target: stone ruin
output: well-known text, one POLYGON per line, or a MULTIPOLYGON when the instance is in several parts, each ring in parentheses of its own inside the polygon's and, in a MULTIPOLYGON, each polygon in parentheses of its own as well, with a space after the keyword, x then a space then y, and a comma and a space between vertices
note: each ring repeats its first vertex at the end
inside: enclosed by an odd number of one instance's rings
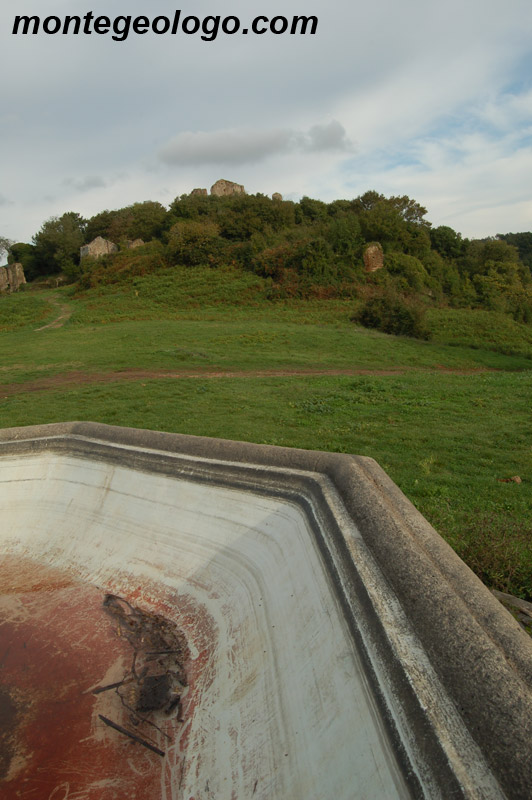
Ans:
MULTIPOLYGON (((117 252, 119 248, 115 243, 100 236, 98 236, 88 244, 81 247, 80 250, 80 259, 90 256, 96 258, 112 253, 117 252)), ((144 241, 140 238, 126 241, 126 249, 132 249, 144 245, 144 241)))
POLYGON ((24 274, 23 265, 18 262, 1 267, 0 268, 0 294, 6 292, 10 293, 18 291, 22 284, 26 284, 26 279, 24 274))
MULTIPOLYGON (((217 196, 219 197, 236 195, 241 194, 246 194, 244 186, 224 179, 220 179, 213 184, 210 191, 211 196, 217 196)), ((208 192, 206 188, 195 188, 190 192, 190 196, 207 196, 208 192)))
POLYGON ((364 265, 367 272, 372 272, 376 271, 384 266, 382 246, 378 243, 374 243, 367 246, 363 254, 364 265))
POLYGON ((210 193, 214 196, 227 196, 239 194, 245 194, 245 190, 244 186, 224 179, 219 179, 211 188, 210 193))
MULTIPOLYGON (((224 179, 220 179, 213 184, 210 191, 211 196, 215 196, 222 197, 242 194, 246 194, 244 186, 224 179)), ((190 193, 189 197, 200 196, 207 196, 208 192, 206 188, 195 188, 190 193)), ((283 197, 280 193, 276 192, 272 194, 272 201, 282 201, 283 197)))
POLYGON ((98 258, 104 255, 118 251, 118 246, 111 241, 98 236, 88 244, 81 247, 80 250, 80 259, 88 257, 98 258))

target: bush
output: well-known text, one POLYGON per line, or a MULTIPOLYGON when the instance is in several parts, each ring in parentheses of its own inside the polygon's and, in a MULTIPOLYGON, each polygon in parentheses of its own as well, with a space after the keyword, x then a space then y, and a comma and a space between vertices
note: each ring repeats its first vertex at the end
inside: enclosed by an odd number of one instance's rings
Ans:
POLYGON ((178 222, 173 225, 169 233, 167 251, 172 264, 191 266, 201 265, 218 266, 222 263, 223 251, 225 243, 219 236, 220 229, 214 222, 206 221, 188 221, 178 222))
POLYGON ((385 255, 384 263, 390 274, 399 276, 403 281, 405 290, 410 288, 416 291, 420 291, 428 281, 428 275, 422 263, 416 258, 412 256, 397 252, 392 252, 385 255))
POLYGON ((352 320, 361 324, 365 327, 377 329, 387 334, 402 335, 420 339, 430 339, 430 333, 425 323, 424 311, 412 302, 391 293, 381 293, 373 296, 366 300, 361 308, 352 320))

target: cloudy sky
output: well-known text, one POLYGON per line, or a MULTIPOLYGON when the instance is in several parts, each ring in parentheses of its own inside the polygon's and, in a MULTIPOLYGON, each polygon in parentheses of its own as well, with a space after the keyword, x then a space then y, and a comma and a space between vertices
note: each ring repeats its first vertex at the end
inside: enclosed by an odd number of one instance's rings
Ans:
POLYGON ((247 192, 278 193, 294 201, 305 195, 321 199, 352 198, 372 188, 386 195, 407 194, 426 206, 433 225, 448 224, 470 238, 532 229, 532 4, 527 0, 373 0, 372 4, 349 0, 283 0, 183 0, 183 4, 160 0, 95 0, 94 4, 71 0, 2 0, 0 62, 0 235, 27 242, 47 218, 74 210, 85 216, 150 198, 167 205, 173 198, 196 187, 209 187, 221 176, 245 185, 247 192), (237 15, 246 27, 257 16, 316 14, 319 23, 315 35, 222 35, 204 42, 199 35, 129 34, 125 41, 113 41, 112 34, 12 35, 15 14, 36 14, 41 18, 70 15, 174 17, 176 8, 185 16, 237 15))

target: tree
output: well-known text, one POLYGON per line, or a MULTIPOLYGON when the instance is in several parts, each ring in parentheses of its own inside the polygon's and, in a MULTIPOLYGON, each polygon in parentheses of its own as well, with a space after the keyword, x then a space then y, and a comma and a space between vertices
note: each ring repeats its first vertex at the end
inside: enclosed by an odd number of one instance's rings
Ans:
POLYGON ((337 216, 331 218, 328 224, 323 226, 323 236, 331 246, 334 252, 346 262, 352 265, 361 254, 363 239, 361 232, 360 224, 357 217, 353 214, 337 216))
POLYGON ((461 262, 466 271, 471 275, 478 274, 485 274, 495 265, 510 264, 519 265, 519 254, 517 248, 503 240, 491 238, 481 240, 472 240, 467 243, 464 256, 461 262))
POLYGON ((439 226, 430 230, 430 238, 432 247, 444 258, 458 258, 464 253, 465 245, 460 233, 455 232, 450 226, 439 226))
POLYGON ((9 256, 8 261, 12 263, 17 262, 22 264, 25 276, 28 281, 34 280, 39 274, 36 264, 35 251, 36 249, 34 245, 21 242, 12 244, 9 256))
POLYGON ((106 210, 96 215, 89 220, 86 227, 85 237, 87 242, 92 241, 96 236, 106 237, 118 245, 121 241, 140 238, 147 242, 160 237, 166 225, 168 213, 163 205, 156 201, 145 201, 136 203, 118 210, 106 210))
POLYGON ((322 201, 313 199, 306 196, 304 196, 296 207, 296 222, 302 224, 313 223, 327 218, 327 204, 322 201))
POLYGON ((3 258, 3 257, 9 254, 11 247, 13 243, 11 240, 4 236, 0 236, 0 262, 3 258))
POLYGON ((532 232, 528 232, 501 234, 497 234, 497 238, 503 240, 507 243, 515 246, 518 250, 520 259, 530 270, 532 273, 532 232))
POLYGON ((35 249, 35 267, 38 274, 56 273, 63 271, 74 277, 78 270, 80 248, 83 244, 86 221, 76 212, 66 212, 60 217, 52 217, 43 224, 40 230, 33 238, 35 249))
POLYGON ((190 220, 175 223, 170 230, 167 251, 171 259, 172 263, 193 266, 202 264, 215 266, 219 264, 224 242, 219 235, 219 229, 217 225, 209 220, 201 221, 190 220))

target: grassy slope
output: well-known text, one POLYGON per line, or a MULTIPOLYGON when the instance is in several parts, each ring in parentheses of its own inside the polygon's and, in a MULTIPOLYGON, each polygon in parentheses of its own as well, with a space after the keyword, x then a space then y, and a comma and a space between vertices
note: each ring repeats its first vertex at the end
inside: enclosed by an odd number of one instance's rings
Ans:
POLYGON ((23 382, 74 370, 91 371, 125 368, 207 370, 241 370, 327 368, 396 371, 388 375, 261 377, 161 380, 85 385, 42 392, 27 392, 0 399, 2 426, 80 419, 291 446, 351 452, 373 456, 452 545, 489 584, 525 597, 532 597, 532 499, 529 488, 532 477, 532 412, 532 329, 487 312, 431 311, 434 341, 424 342, 391 337, 355 327, 349 320, 353 305, 342 300, 269 305, 263 300, 262 287, 234 286, 229 273, 215 285, 204 278, 213 275, 197 270, 183 276, 180 287, 168 282, 169 274, 136 279, 133 285, 71 299, 64 290, 55 294, 75 307, 74 315, 64 328, 35 333, 25 301, 29 300, 41 325, 46 311, 46 296, 28 294, 0 298, 0 320, 9 328, 0 335, 0 383, 23 382), (500 482, 516 474, 522 478, 522 484, 500 482), (469 374, 453 374, 450 369, 470 370, 469 374), (226 304, 231 288, 233 305, 226 304))

